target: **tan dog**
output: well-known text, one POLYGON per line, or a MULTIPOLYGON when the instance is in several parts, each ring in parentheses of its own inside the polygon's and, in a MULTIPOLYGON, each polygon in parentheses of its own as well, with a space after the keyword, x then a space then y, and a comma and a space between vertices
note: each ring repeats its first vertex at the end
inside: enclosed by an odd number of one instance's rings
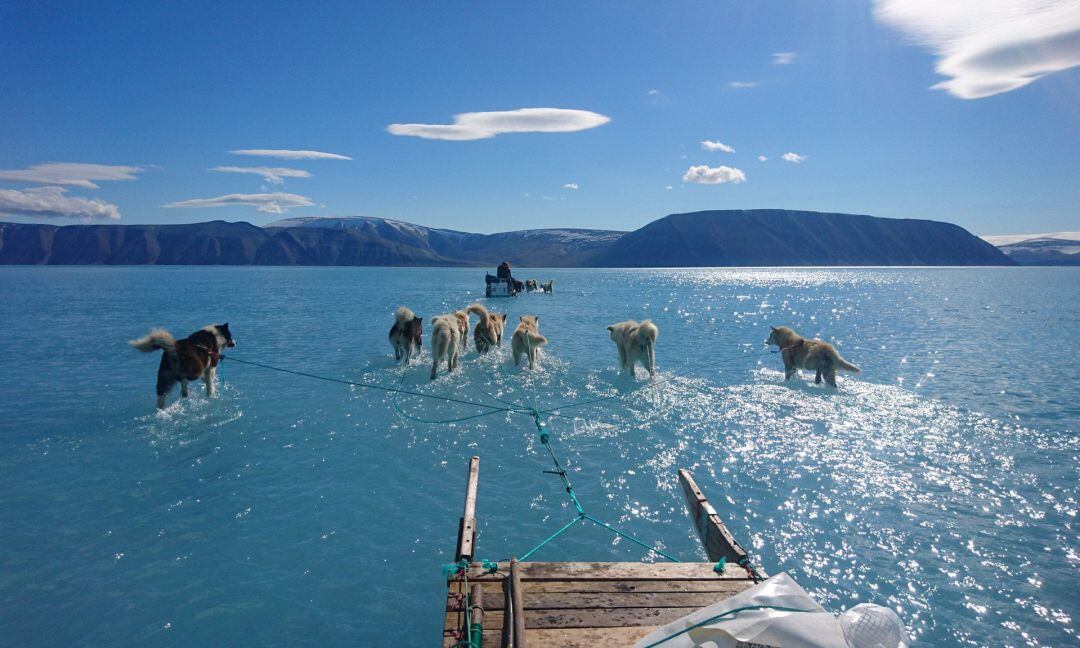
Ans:
POLYGON ((628 320, 607 327, 611 338, 618 347, 621 369, 635 375, 636 365, 639 361, 647 370, 650 376, 655 376, 655 343, 659 333, 658 328, 649 319, 639 323, 633 320, 628 320))
POLYGON ((459 331, 460 346, 462 351, 466 350, 468 345, 468 333, 470 323, 468 313, 464 310, 458 310, 453 313, 454 317, 456 318, 459 331))
POLYGON ((785 380, 789 379, 800 369, 812 370, 816 372, 815 383, 820 383, 823 377, 830 386, 836 387, 836 370, 840 369, 856 373, 862 372, 859 367, 843 359, 832 345, 821 340, 803 338, 790 328, 783 327, 772 327, 767 343, 780 347, 785 369, 785 380))
POLYGON ((457 368, 460 350, 461 331, 459 325, 460 320, 455 313, 436 316, 432 321, 431 349, 433 357, 430 379, 435 380, 439 363, 445 358, 447 365, 447 373, 452 372, 457 368))
POLYGON ((530 370, 534 368, 539 347, 548 344, 548 339, 538 333, 538 326, 539 316, 524 315, 519 317, 520 321, 512 337, 511 348, 515 366, 519 365, 520 358, 523 354, 528 358, 530 370))
POLYGON ((475 314, 480 318, 474 329, 474 338, 477 350, 481 355, 496 346, 501 346, 506 318, 506 314, 489 313, 484 306, 478 303, 473 303, 466 308, 466 312, 475 314))

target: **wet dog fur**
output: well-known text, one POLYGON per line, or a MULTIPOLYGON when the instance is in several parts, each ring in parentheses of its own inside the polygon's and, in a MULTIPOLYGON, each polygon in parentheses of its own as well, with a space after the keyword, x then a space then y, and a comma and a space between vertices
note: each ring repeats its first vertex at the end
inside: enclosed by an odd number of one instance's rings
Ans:
POLYGON ((164 409, 166 396, 178 381, 181 385, 181 396, 186 398, 188 394, 188 382, 202 378, 205 384, 208 397, 215 396, 215 379, 221 351, 225 348, 237 346, 230 332, 228 323, 205 326, 186 338, 177 340, 165 329, 153 329, 148 335, 128 342, 138 350, 144 352, 163 351, 156 381, 157 409, 164 409))
POLYGON ((527 357, 530 369, 534 368, 539 347, 548 344, 547 338, 539 334, 538 329, 539 316, 525 315, 519 317, 519 322, 511 339, 511 349, 515 366, 520 365, 521 355, 527 357))
POLYGON ((655 343, 659 333, 658 328, 649 320, 645 320, 639 323, 633 320, 628 320, 607 327, 611 338, 618 348, 621 369, 633 375, 636 371, 636 366, 639 362, 644 366, 651 376, 655 376, 655 343))
POLYGON ((395 322, 389 332, 389 340, 394 350, 395 360, 400 361, 404 358, 404 364, 409 365, 414 354, 419 352, 422 346, 422 336, 423 332, 422 317, 417 317, 408 307, 400 306, 395 313, 395 322))
POLYGON ((548 280, 550 281, 545 282, 540 285, 541 290, 545 293, 553 293, 553 280, 548 280))
POLYGON ((457 313, 452 313, 436 316, 432 321, 431 347, 432 357, 432 367, 429 379, 435 380, 439 363, 445 359, 448 373, 453 372, 457 367, 461 350, 461 340, 463 336, 460 326, 460 319, 457 313))
POLYGON ((771 327, 771 333, 766 342, 779 347, 785 370, 785 380, 789 380, 800 369, 816 371, 815 383, 819 383, 824 379, 831 387, 836 387, 836 373, 838 369, 856 373, 862 372, 859 367, 843 359, 832 345, 821 340, 804 338, 787 326, 771 327))
POLYGON ((497 346, 501 346, 506 319, 506 314, 490 313, 484 306, 478 303, 474 303, 465 308, 467 312, 478 316, 479 320, 474 329, 474 340, 478 352, 482 354, 497 346))

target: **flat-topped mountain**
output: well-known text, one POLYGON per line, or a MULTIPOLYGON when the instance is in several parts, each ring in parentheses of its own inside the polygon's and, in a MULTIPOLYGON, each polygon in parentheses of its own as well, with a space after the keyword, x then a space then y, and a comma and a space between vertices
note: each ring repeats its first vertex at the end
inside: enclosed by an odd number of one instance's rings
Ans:
POLYGON ((938 221, 876 218, 871 216, 778 210, 728 210, 669 215, 633 232, 579 229, 547 229, 481 234, 426 227, 388 219, 356 217, 284 219, 263 227, 220 221, 181 225, 88 225, 58 226, 42 224, 0 223, 0 264, 229 265, 490 266, 505 260, 518 267, 652 267, 850 265, 1013 265, 1013 261, 998 249, 957 226, 938 221))

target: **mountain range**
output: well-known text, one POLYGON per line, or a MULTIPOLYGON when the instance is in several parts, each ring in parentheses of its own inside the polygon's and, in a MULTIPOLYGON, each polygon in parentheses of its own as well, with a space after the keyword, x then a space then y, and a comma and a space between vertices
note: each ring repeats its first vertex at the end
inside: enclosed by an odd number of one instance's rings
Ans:
POLYGON ((181 225, 69 225, 0 223, 0 264, 230 265, 475 266, 493 266, 504 260, 523 267, 648 267, 878 265, 1015 265, 1015 260, 958 226, 940 221, 883 218, 861 215, 782 210, 724 210, 669 215, 632 232, 579 229, 544 229, 482 234, 426 227, 388 219, 361 217, 291 218, 260 227, 248 223, 216 221, 181 225))
POLYGON ((1080 265, 1080 232, 1060 232, 1048 234, 1002 236, 987 236, 983 238, 998 248, 1016 262, 1025 265, 1080 265))

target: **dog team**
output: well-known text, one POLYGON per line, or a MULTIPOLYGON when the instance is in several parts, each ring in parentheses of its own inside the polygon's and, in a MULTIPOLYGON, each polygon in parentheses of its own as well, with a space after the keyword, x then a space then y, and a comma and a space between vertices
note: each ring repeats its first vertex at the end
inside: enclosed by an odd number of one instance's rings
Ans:
MULTIPOLYGON (((227 323, 207 326, 178 341, 165 329, 153 329, 147 336, 129 341, 133 347, 142 352, 162 351, 156 387, 158 409, 165 408, 165 398, 178 381, 181 386, 181 397, 188 397, 188 383, 202 378, 209 398, 215 395, 214 381, 222 350, 237 346, 227 323)), ((434 317, 431 321, 432 380, 436 378, 439 365, 445 361, 447 372, 453 372, 458 366, 460 354, 467 349, 471 314, 480 318, 473 330, 474 345, 481 355, 502 344, 507 315, 489 312, 482 304, 472 303, 464 309, 434 317)), ((837 370, 859 373, 860 368, 844 359, 831 344, 821 340, 804 338, 788 327, 772 327, 766 343, 779 348, 785 371, 785 380, 790 380, 800 369, 816 371, 815 383, 825 382, 835 388, 837 370)), ((628 320, 606 327, 617 348, 621 370, 634 376, 637 364, 641 364, 651 376, 655 376, 655 344, 660 331, 653 322, 628 320)), ((402 305, 397 310, 388 336, 397 361, 409 364, 422 347, 423 319, 402 305)), ((521 315, 511 338, 511 354, 517 367, 525 357, 531 370, 535 367, 539 348, 548 344, 548 339, 539 332, 539 315, 521 315)))

